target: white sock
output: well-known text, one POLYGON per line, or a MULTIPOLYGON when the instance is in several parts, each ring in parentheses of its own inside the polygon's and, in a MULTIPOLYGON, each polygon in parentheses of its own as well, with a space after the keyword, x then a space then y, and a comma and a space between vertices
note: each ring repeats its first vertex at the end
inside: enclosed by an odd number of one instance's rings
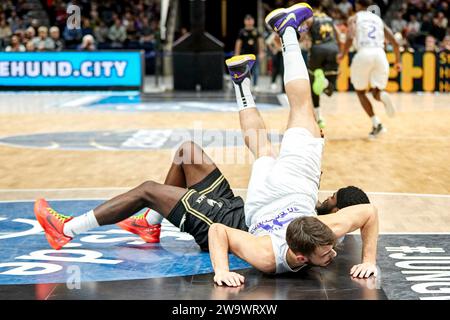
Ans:
POLYGON ((149 224, 153 224, 153 225, 157 224, 161 224, 164 218, 164 217, 154 210, 150 209, 146 216, 146 219, 149 224))
POLYGON ((71 220, 64 225, 63 232, 66 236, 73 238, 75 236, 79 234, 87 231, 94 228, 99 227, 99 225, 95 216, 93 210, 88 212, 71 220))
POLYGON ((381 123, 379 119, 375 114, 372 118, 371 116, 372 123, 374 128, 375 127, 376 127, 381 123))
POLYGON ((233 83, 236 95, 236 100, 239 107, 239 111, 249 108, 254 107, 256 107, 250 88, 251 84, 250 78, 246 77, 239 85, 234 83, 233 83))
POLYGON ((313 108, 316 120, 317 121, 321 120, 321 116, 320 107, 315 107, 313 108))
POLYGON ((292 27, 287 27, 282 37, 283 54, 284 72, 284 83, 285 85, 289 82, 296 79, 304 79, 309 80, 309 76, 308 71, 301 52, 300 46, 298 42, 296 30, 292 27))

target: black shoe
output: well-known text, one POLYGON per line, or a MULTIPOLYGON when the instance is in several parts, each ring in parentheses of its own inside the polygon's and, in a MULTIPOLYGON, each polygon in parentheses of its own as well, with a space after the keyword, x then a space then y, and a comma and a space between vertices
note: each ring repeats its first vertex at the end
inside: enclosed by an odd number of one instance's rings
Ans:
POLYGON ((334 87, 332 83, 330 81, 328 85, 323 91, 326 95, 330 97, 330 95, 331 97, 334 91, 334 87))
POLYGON ((373 127, 372 131, 369 134, 369 139, 374 139, 381 134, 386 132, 387 131, 383 126, 381 123, 376 127, 373 127))

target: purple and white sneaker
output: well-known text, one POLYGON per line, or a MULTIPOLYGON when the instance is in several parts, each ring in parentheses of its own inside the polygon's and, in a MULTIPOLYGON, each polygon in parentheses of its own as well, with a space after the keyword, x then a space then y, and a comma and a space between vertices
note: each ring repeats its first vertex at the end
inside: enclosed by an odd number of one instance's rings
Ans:
POLYGON ((233 82, 239 84, 246 78, 251 76, 251 70, 256 60, 256 56, 252 54, 243 55, 235 56, 231 58, 226 60, 226 64, 227 66, 233 82))
POLYGON ((305 21, 313 16, 313 11, 311 7, 306 3, 299 3, 287 8, 282 8, 276 9, 271 12, 266 16, 265 20, 266 24, 272 28, 276 32, 281 36, 282 36, 287 27, 292 27, 299 32, 304 32, 308 30, 307 26, 302 25, 305 21))

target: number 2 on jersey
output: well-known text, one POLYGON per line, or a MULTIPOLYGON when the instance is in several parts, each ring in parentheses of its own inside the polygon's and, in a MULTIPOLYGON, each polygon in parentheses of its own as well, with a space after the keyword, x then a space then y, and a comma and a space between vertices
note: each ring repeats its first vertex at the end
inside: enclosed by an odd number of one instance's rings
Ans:
POLYGON ((368 33, 368 38, 373 39, 377 38, 376 37, 375 34, 376 28, 373 24, 372 26, 371 24, 370 29, 368 33))

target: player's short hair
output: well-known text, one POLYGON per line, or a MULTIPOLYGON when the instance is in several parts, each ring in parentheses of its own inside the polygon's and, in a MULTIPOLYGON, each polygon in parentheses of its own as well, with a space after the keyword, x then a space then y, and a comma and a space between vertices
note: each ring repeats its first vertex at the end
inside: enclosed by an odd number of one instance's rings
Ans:
POLYGON ((308 216, 306 217, 300 217, 293 220, 288 226, 286 233, 286 240, 289 247, 294 253, 299 253, 308 256, 314 253, 315 249, 320 246, 331 245, 335 246, 336 238, 332 230, 325 224, 315 217, 308 216))
POLYGON ((339 189, 336 193, 336 198, 337 202, 336 205, 338 209, 342 209, 346 207, 361 204, 366 204, 371 203, 367 195, 364 191, 357 187, 353 186, 349 186, 344 188, 339 189))

